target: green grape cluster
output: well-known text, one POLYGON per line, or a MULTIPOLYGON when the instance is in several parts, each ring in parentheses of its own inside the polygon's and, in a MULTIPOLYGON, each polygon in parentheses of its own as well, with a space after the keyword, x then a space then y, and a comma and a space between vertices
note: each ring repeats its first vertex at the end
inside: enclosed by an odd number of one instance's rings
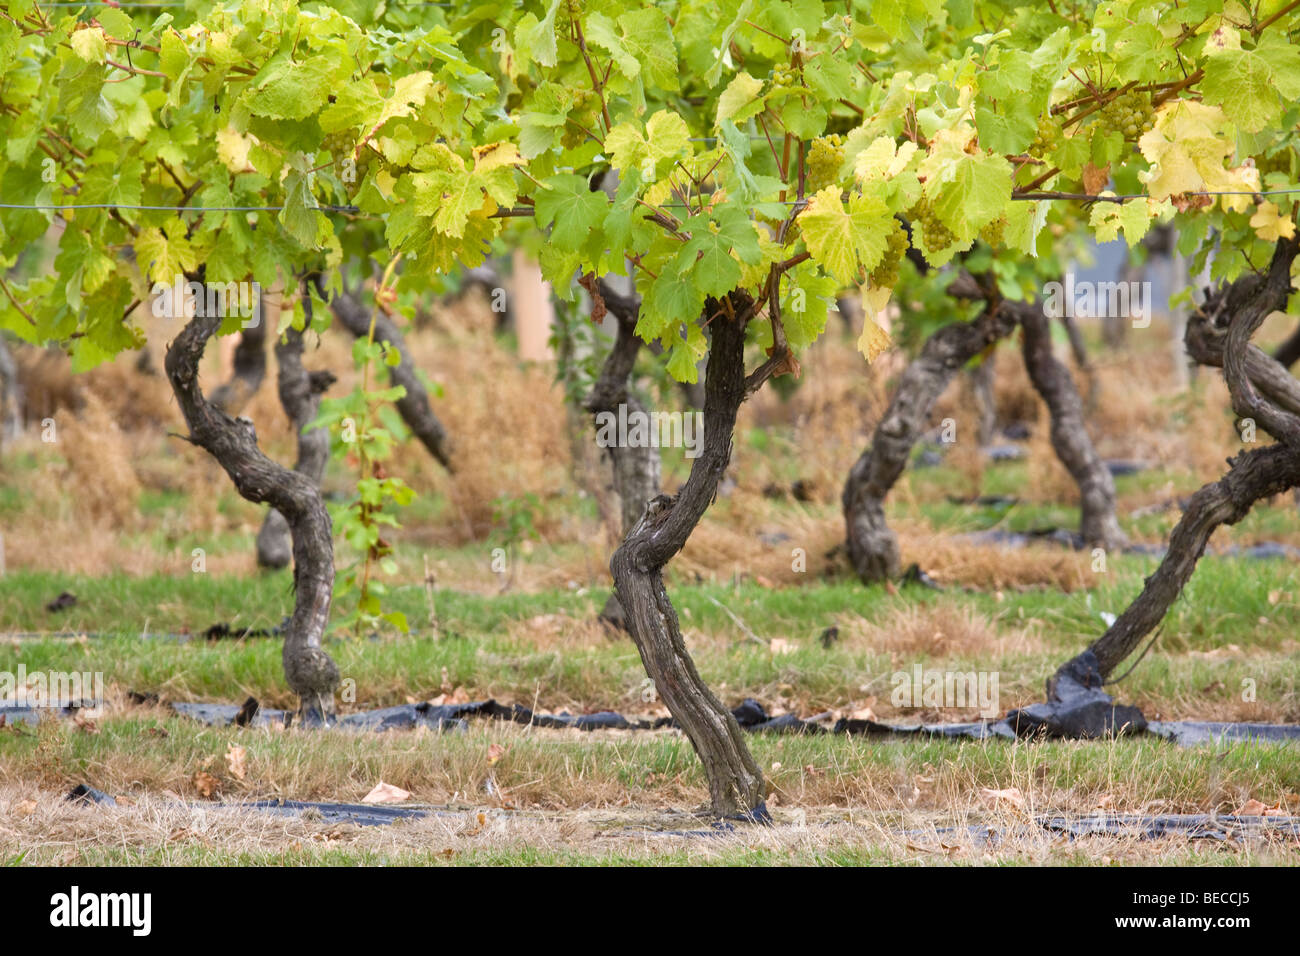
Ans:
POLYGON ((813 140, 805 160, 805 184, 807 193, 813 193, 838 182, 840 169, 844 160, 844 138, 838 134, 831 134, 813 140))
POLYGON ((799 72, 789 65, 773 67, 772 82, 774 88, 781 89, 793 89, 802 86, 799 72))
POLYGON ((887 237, 887 248, 882 258, 870 275, 871 285, 875 288, 893 288, 897 285, 901 263, 906 253, 908 246, 907 234, 900 224, 895 220, 892 228, 887 237))
POLYGON ((575 21, 581 23, 583 18, 583 0, 568 0, 559 7, 554 22, 554 32, 557 43, 571 41, 574 34, 573 25, 575 21))
POLYGON ((363 180, 369 173, 373 167, 383 168, 387 162, 375 150, 369 147, 360 149, 356 157, 356 166, 355 170, 358 181, 363 180))
POLYGON ((944 249, 955 241, 955 237, 948 227, 940 220, 928 200, 923 199, 913 209, 911 219, 914 226, 919 225, 922 233, 922 243, 925 249, 931 252, 937 252, 944 249))
POLYGON ((1041 158, 1055 150, 1059 145, 1062 139, 1060 126, 1053 119, 1048 111, 1039 118, 1034 139, 1028 150, 1030 155, 1041 158))
POLYGON ((327 135, 322 139, 321 149, 328 153, 331 158, 336 161, 351 153, 354 145, 354 137, 348 131, 338 131, 327 135))
POLYGON ((999 247, 1003 241, 1007 221, 1005 217, 1000 217, 985 225, 980 232, 980 238, 989 245, 995 248, 999 247))
POLYGON ((1126 140, 1134 140, 1152 128, 1154 111, 1149 97, 1143 94, 1131 91, 1114 99, 1100 110, 1101 121, 1107 126, 1123 135, 1126 140))
POLYGON ((583 89, 576 92, 574 103, 569 112, 570 117, 575 121, 565 123, 561 139, 562 146, 567 149, 572 149, 581 145, 588 137, 587 129, 594 129, 599 103, 590 90, 583 89))
POLYGON ((1290 176, 1291 172, 1291 149, 1283 149, 1268 157, 1258 157, 1254 160, 1262 178, 1271 173, 1283 173, 1290 176))

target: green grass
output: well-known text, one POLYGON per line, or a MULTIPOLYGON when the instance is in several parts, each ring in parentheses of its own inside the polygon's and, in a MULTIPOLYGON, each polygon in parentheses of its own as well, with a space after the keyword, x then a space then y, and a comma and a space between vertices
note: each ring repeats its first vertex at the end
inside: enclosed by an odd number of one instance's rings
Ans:
MULTIPOLYGON (((892 672, 913 665, 999 671, 1004 708, 1035 699, 1049 673, 1105 630, 1101 612, 1121 612, 1155 564, 1150 558, 1118 557, 1094 589, 1065 595, 1043 589, 993 594, 906 587, 896 594, 848 580, 812 581, 800 588, 769 588, 748 581, 737 585, 675 583, 669 588, 703 677, 733 703, 746 696, 828 710, 871 695, 887 699, 892 672), (919 614, 966 610, 981 616, 996 634, 1032 626, 1037 645, 1023 650, 959 647, 938 655, 878 646, 850 634, 855 621, 884 623, 911 609, 919 614), (727 610, 763 638, 787 639, 794 649, 783 655, 747 639, 727 610), (816 638, 830 625, 842 626, 841 640, 825 649, 816 638)), ((9 631, 93 631, 109 635, 82 642, 49 638, 0 643, 0 669, 98 670, 122 690, 153 691, 177 699, 237 700, 250 693, 269 704, 289 705, 277 639, 208 642, 141 639, 140 634, 199 633, 218 621, 261 629, 277 626, 293 607, 289 572, 243 578, 217 574, 88 577, 42 572, 19 572, 0 578, 0 628, 9 631), (43 605, 65 589, 79 597, 76 607, 49 613, 43 605)), ((635 709, 645 672, 629 639, 592 639, 590 625, 606 596, 602 590, 565 590, 487 595, 441 590, 435 594, 442 636, 384 634, 368 639, 336 634, 328 645, 344 676, 356 682, 358 706, 381 706, 434 696, 445 681, 478 697, 493 696, 542 706, 635 709), (558 630, 533 630, 530 621, 559 614, 558 630)), ((1292 650, 1300 625, 1293 567, 1286 561, 1252 561, 1206 557, 1166 621, 1157 648, 1124 684, 1123 695, 1168 716, 1194 717, 1201 704, 1230 705, 1247 678, 1256 681, 1258 696, 1278 718, 1300 720, 1300 667, 1292 650), (1206 654, 1233 643, 1242 651, 1217 657, 1206 654)), ((426 620, 424 588, 400 585, 390 601, 414 623, 426 620)))

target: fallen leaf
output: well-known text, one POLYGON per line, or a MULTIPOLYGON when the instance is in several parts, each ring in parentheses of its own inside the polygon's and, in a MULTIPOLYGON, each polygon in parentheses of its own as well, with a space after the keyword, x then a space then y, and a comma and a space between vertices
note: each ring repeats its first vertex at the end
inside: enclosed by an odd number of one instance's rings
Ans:
POLYGON ((218 793, 221 784, 217 778, 203 770, 198 770, 193 777, 193 783, 202 798, 209 799, 218 793))
POLYGON ((412 793, 380 781, 361 801, 366 804, 377 804, 400 803, 410 799, 412 793))
POLYGON ((1234 811, 1232 815, 1239 816, 1260 816, 1264 815, 1268 808, 1263 802, 1256 799, 1250 799, 1245 803, 1234 811))
POLYGON ((494 743, 489 746, 487 758, 490 766, 496 763, 507 753, 507 748, 499 744, 494 743))
POLYGON ((83 732, 91 734, 98 734, 99 732, 96 722, 77 713, 74 717, 74 724, 83 732))
POLYGON ((997 789, 981 788, 981 795, 987 802, 995 806, 1002 804, 1008 804, 1017 808, 1024 808, 1025 804, 1024 794, 1017 788, 997 789))
POLYGON ((14 808, 13 813, 17 816, 29 816, 35 812, 38 805, 36 801, 31 799, 20 801, 14 808))
POLYGON ((245 779, 246 773, 246 751, 244 747, 231 744, 226 755, 227 765, 232 776, 241 781, 245 779))
POLYGON ((795 644, 785 639, 779 638, 772 638, 769 645, 771 653, 775 655, 785 655, 793 653, 797 648, 795 644))

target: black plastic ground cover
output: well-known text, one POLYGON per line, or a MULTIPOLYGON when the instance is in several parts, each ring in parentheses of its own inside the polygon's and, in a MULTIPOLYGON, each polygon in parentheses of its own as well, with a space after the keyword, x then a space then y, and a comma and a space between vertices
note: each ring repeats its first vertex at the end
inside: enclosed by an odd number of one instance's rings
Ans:
POLYGON ((253 809, 287 817, 298 817, 309 814, 323 822, 341 824, 347 823, 363 826, 379 826, 391 824, 400 820, 419 819, 430 815, 431 811, 420 808, 288 800, 266 800, 247 803, 217 805, 237 809, 253 809))
POLYGON ((1126 838, 1144 841, 1179 836, 1192 840, 1235 841, 1253 838, 1300 837, 1300 818, 1195 814, 1140 815, 1136 814, 1094 814, 1077 817, 1051 816, 1037 818, 1033 826, 1003 827, 981 824, 962 827, 942 827, 928 830, 912 829, 893 832, 919 842, 929 839, 965 835, 977 843, 997 848, 1009 837, 1032 835, 1040 831, 1061 835, 1073 840, 1090 837, 1126 838))
POLYGON ((32 641, 44 639, 58 640, 105 639, 128 637, 150 640, 183 643, 202 640, 209 641, 230 640, 235 641, 249 639, 283 637, 284 624, 269 628, 237 627, 227 622, 219 622, 198 633, 164 631, 135 634, 120 632, 102 632, 78 630, 70 630, 46 632, 34 631, 13 631, 0 633, 0 640, 28 640, 32 641))
MULTIPOLYGON (((1089 547, 1077 531, 1061 527, 1048 527, 1021 531, 1012 531, 996 528, 964 533, 959 536, 974 544, 1019 549, 1038 543, 1052 543, 1074 551, 1085 550, 1089 547)), ((1300 548, 1288 544, 1275 542, 1261 542, 1250 546, 1231 545, 1217 552, 1217 556, 1241 558, 1253 560, 1300 560, 1300 548)), ((1120 548, 1121 553, 1163 558, 1167 551, 1166 546, 1132 542, 1120 548)))
MULTIPOLYGON (((1083 693, 1070 696, 1067 682, 1058 682, 1058 692, 1064 699, 1050 704, 1035 704, 997 720, 933 724, 890 724, 868 719, 842 718, 831 724, 804 720, 791 713, 773 718, 759 701, 748 698, 731 711, 742 728, 753 733, 840 734, 874 737, 911 737, 972 739, 1040 737, 1079 739, 1104 738, 1120 733, 1150 733, 1184 746, 1227 741, 1300 741, 1300 725, 1190 721, 1146 722, 1137 709, 1114 704, 1109 695, 1085 688, 1083 693)), ((346 715, 333 725, 343 729, 377 732, 422 727, 442 731, 466 730, 471 718, 493 719, 546 728, 650 730, 676 726, 672 719, 632 720, 611 711, 584 715, 536 713, 528 708, 489 700, 462 704, 436 705, 425 703, 398 706, 346 715)), ((175 703, 170 705, 178 713, 207 724, 265 726, 276 723, 292 723, 292 712, 258 708, 252 698, 241 707, 227 704, 175 703)))
MULTIPOLYGON (((503 705, 494 700, 459 704, 435 705, 426 702, 396 706, 346 715, 337 719, 333 725, 343 729, 377 732, 398 729, 412 729, 422 726, 441 731, 467 729, 467 718, 479 717, 554 729, 572 728, 582 730, 612 729, 633 730, 657 729, 671 724, 670 719, 630 720, 612 711, 581 715, 561 714, 540 714, 520 705, 503 705)), ((228 725, 237 723, 261 726, 277 723, 292 723, 293 713, 284 711, 257 708, 254 715, 240 722, 236 719, 249 712, 248 701, 241 707, 226 704, 178 703, 170 704, 176 712, 210 725, 228 725)))
MULTIPOLYGON (((1095 814, 1079 817, 1049 816, 1035 819, 1035 827, 1073 839, 1102 836, 1150 840, 1179 835, 1192 839, 1227 841, 1256 836, 1280 836, 1300 838, 1300 818, 1195 814, 1140 815, 1130 814, 1095 814)), ((429 808, 307 801, 278 799, 238 803, 217 803, 217 808, 252 809, 284 817, 309 817, 322 823, 381 826, 429 816, 462 817, 465 811, 429 808)), ((774 825, 764 806, 751 817, 716 821, 707 828, 662 830, 629 828, 629 835, 715 838, 737 832, 736 822, 774 825)), ((1012 830, 988 825, 973 825, 961 828, 946 827, 929 830, 894 830, 901 835, 918 839, 964 833, 982 843, 995 846, 1012 830)), ((66 800, 87 805, 117 806, 114 797, 82 783, 68 793, 66 800)), ((1014 832, 1034 832, 1027 825, 1014 832)))
MULTIPOLYGON (((742 729, 757 733, 980 739, 1050 737, 1069 739, 1107 738, 1118 732, 1152 734, 1182 746, 1243 741, 1300 741, 1300 725, 1239 722, 1145 721, 1135 709, 1114 704, 1104 693, 1102 699, 1085 698, 1071 709, 1071 701, 1031 705, 1000 719, 958 723, 890 724, 869 719, 843 718, 829 724, 804 720, 793 714, 772 717, 758 700, 746 699, 732 711, 742 729)), ((350 714, 337 719, 333 727, 362 732, 380 732, 424 727, 441 732, 465 731, 472 718, 493 719, 546 728, 592 731, 605 729, 650 730, 675 727, 673 719, 633 720, 613 712, 577 715, 536 713, 526 707, 488 700, 450 705, 412 704, 350 714)), ((293 712, 263 708, 252 697, 242 705, 183 702, 169 704, 176 713, 212 726, 248 726, 293 725, 293 712)), ((9 706, 0 701, 0 726, 33 725, 50 715, 71 719, 78 713, 77 708, 48 709, 9 706)))

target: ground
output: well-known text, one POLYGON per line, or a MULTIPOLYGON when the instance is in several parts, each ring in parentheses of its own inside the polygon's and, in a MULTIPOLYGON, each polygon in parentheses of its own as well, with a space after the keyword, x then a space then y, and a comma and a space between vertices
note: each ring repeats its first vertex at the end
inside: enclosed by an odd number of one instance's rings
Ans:
MULTIPOLYGON (((1045 814, 1230 813, 1252 801, 1300 813, 1300 765, 1294 746, 1250 744, 1181 748, 1149 737, 1098 743, 749 736, 778 826, 696 836, 707 791, 690 743, 676 732, 556 731, 479 720, 462 733, 325 734, 293 728, 209 728, 172 714, 167 701, 206 700, 291 707, 276 638, 203 641, 208 626, 274 628, 291 609, 290 572, 257 572, 250 541, 262 517, 201 452, 168 435, 183 426, 160 378, 140 375, 130 359, 75 380, 52 357, 27 358, 58 439, 32 434, 0 455, 0 519, 7 561, 0 582, 0 669, 103 671, 108 707, 96 720, 0 728, 0 861, 201 863, 510 862, 746 863, 1247 863, 1300 861, 1295 837, 1218 842, 1087 838, 1071 842, 1024 824, 1045 814), (382 780, 441 812, 388 827, 365 828, 244 811, 230 804, 269 798, 357 802, 382 780), (118 807, 79 806, 61 797, 82 782, 116 796, 118 807), (993 845, 965 828, 979 823, 998 829, 993 845), (77 597, 71 608, 45 609, 63 591, 77 597), (163 703, 132 703, 129 692, 157 694, 163 703)), ((1025 460, 992 464, 975 450, 968 393, 955 384, 933 415, 957 419, 959 440, 938 466, 909 470, 888 503, 906 563, 917 562, 944 588, 858 584, 835 549, 842 535, 838 489, 886 402, 897 363, 868 368, 836 331, 804 358, 805 382, 789 399, 764 392, 743 411, 732 478, 686 550, 669 567, 668 586, 702 676, 730 706, 754 696, 775 713, 854 715, 903 722, 974 719, 975 709, 900 709, 890 699, 892 673, 914 667, 998 673, 1001 711, 1040 699, 1045 677, 1098 636, 1139 590, 1156 559, 1138 554, 1089 555, 1050 545, 1006 550, 966 537, 968 531, 1077 526, 1077 500, 1051 449, 1012 342, 997 353, 999 418, 1030 424, 1025 460), (972 505, 974 495, 1014 495, 1015 501, 972 505)), ((344 711, 424 700, 497 700, 542 710, 662 716, 632 643, 595 621, 608 591, 611 509, 600 463, 576 449, 553 368, 519 365, 468 305, 441 311, 411 338, 419 364, 443 390, 433 401, 457 441, 458 474, 445 476, 418 446, 403 449, 391 468, 422 492, 396 534, 390 605, 407 613, 414 633, 334 634, 327 646, 356 692, 344 711), (523 510, 526 533, 505 536, 508 513, 523 510), (508 555, 506 573, 492 571, 493 548, 508 555), (483 360, 473 369, 457 357, 471 346, 483 360)), ((1113 691, 1151 718, 1300 722, 1300 593, 1294 559, 1250 560, 1229 550, 1266 542, 1300 546, 1300 515, 1289 496, 1264 503, 1236 528, 1220 530, 1146 660, 1113 691)), ((1240 446, 1217 371, 1203 370, 1186 390, 1173 384, 1166 333, 1156 324, 1119 353, 1100 353, 1094 433, 1104 457, 1140 461, 1142 470, 1117 478, 1121 524, 1132 540, 1159 545, 1179 515, 1177 500, 1222 472, 1224 459, 1240 446)), ((269 381, 247 409, 271 454, 292 461, 292 443, 269 381)), ((329 334, 307 365, 346 369, 347 342, 329 334)), ((350 486, 347 463, 333 461, 325 486, 337 498, 350 486)), ((667 451, 665 486, 675 489, 689 463, 667 451)), ((341 546, 340 569, 356 559, 341 546)))

